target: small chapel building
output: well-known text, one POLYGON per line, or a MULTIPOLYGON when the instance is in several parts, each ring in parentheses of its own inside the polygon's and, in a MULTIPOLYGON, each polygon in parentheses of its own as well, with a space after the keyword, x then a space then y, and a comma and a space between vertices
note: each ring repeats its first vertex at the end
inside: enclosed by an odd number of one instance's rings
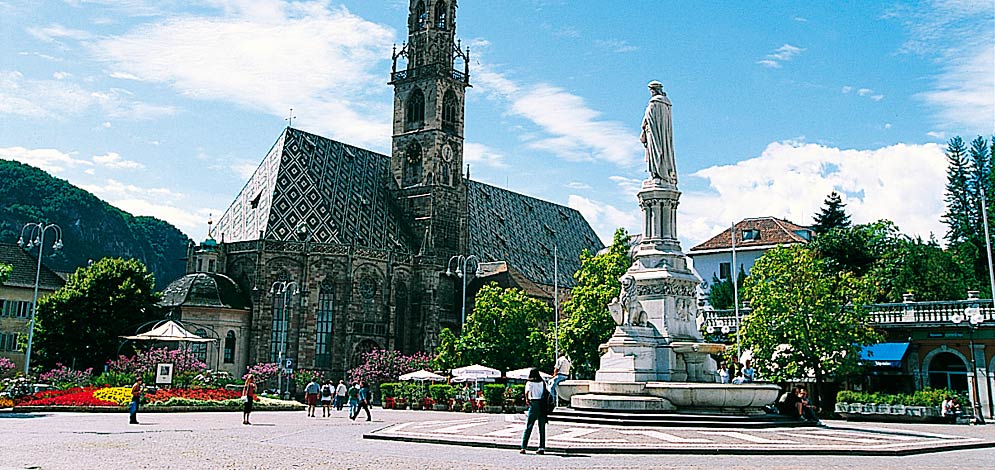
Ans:
POLYGON ((405 353, 434 350, 441 328, 462 329, 463 280, 451 273, 470 275, 465 293, 474 293, 482 283, 495 280, 505 287, 524 287, 532 295, 551 300, 554 285, 571 288, 582 250, 597 252, 604 245, 577 210, 472 180, 463 171, 465 93, 470 84, 469 54, 456 39, 456 0, 410 0, 407 43, 394 51, 389 84, 394 88, 392 154, 384 155, 290 127, 286 128, 201 246, 190 246, 189 272, 197 276, 179 279, 170 296, 180 318, 186 288, 215 286, 231 295, 226 279, 231 279, 245 300, 197 301, 195 318, 220 341, 216 352, 235 369, 259 362, 274 362, 285 357, 296 367, 325 370, 338 377, 359 363, 363 353, 377 348, 395 349, 405 353), (554 280, 554 251, 557 255, 558 271, 554 280), (470 259, 464 271, 460 256, 470 259), (209 308, 227 309, 214 315, 209 308))

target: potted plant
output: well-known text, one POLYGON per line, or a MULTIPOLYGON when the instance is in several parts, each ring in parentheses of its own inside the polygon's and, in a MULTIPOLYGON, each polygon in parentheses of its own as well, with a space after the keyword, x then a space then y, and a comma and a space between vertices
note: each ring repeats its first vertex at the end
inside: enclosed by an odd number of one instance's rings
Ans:
POLYGON ((393 408, 395 404, 395 399, 397 396, 397 391, 400 384, 398 383, 380 383, 380 389, 382 400, 382 407, 385 409, 393 408))
POLYGON ((503 411, 503 407, 502 406, 504 401, 505 385, 501 384, 486 384, 483 391, 485 402, 486 402, 485 411, 489 413, 499 413, 503 411))
POLYGON ((449 409, 449 405, 448 404, 450 399, 453 395, 453 386, 446 384, 436 384, 429 387, 429 392, 434 402, 433 410, 441 411, 445 411, 449 409))

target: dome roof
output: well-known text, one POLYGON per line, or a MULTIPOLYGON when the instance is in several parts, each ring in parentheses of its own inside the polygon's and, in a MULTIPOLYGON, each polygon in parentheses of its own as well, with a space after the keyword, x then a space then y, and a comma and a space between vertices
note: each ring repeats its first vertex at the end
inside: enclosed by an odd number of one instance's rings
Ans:
POLYGON ((191 306, 239 309, 247 309, 249 304, 248 298, 239 286, 230 278, 222 274, 201 272, 189 274, 178 279, 169 284, 162 292, 162 299, 158 304, 163 307, 187 307, 191 306))

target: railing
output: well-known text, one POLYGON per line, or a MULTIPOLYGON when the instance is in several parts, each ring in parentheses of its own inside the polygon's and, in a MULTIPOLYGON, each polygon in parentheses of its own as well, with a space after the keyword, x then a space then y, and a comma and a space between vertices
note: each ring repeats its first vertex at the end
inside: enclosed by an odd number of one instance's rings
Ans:
POLYGON ((463 83, 467 83, 469 79, 468 75, 461 71, 451 69, 447 66, 443 64, 429 64, 422 66, 396 71, 391 74, 391 83, 398 81, 428 77, 447 76, 463 83))
MULTIPOLYGON (((969 308, 977 307, 985 322, 995 322, 995 308, 991 299, 972 299, 970 300, 914 302, 871 304, 867 306, 872 323, 883 326, 933 327, 943 325, 953 325, 951 318, 954 314, 965 315, 965 311, 969 308)), ((706 331, 727 333, 736 331, 740 320, 751 313, 752 309, 748 307, 740 309, 738 319, 734 310, 729 309, 717 310, 706 307, 699 310, 699 315, 702 319, 702 326, 706 331)))

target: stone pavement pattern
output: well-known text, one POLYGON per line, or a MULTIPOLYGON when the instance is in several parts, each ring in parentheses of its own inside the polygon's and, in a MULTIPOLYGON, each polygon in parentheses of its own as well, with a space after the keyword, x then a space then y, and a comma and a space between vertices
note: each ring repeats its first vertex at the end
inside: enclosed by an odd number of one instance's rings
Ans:
MULTIPOLYGON (((180 469, 321 469, 325 468, 374 469, 474 468, 479 469, 529 468, 652 469, 659 468, 732 469, 846 468, 925 469, 993 468, 995 449, 978 449, 899 457, 764 455, 708 455, 555 454, 522 456, 513 450, 363 439, 363 435, 410 422, 448 421, 448 427, 468 424, 478 416, 439 412, 387 411, 376 409, 373 422, 349 421, 343 411, 330 418, 306 418, 304 412, 253 412, 253 426, 242 426, 240 413, 140 414, 141 426, 128 426, 126 414, 84 413, 61 413, 22 415, 0 413, 0 469, 124 469, 147 468, 180 469)), ((856 428, 871 427, 906 433, 923 433, 995 441, 995 427, 882 425, 852 426, 845 423, 832 423, 856 428)), ((690 439, 708 439, 723 443, 728 436, 695 434, 669 429, 660 431, 690 439)), ((505 422, 506 416, 486 416, 497 428, 518 424, 505 422)), ((426 429, 445 430, 447 423, 430 424, 426 429)), ((578 440, 598 433, 575 434, 578 440)), ((820 429, 796 430, 802 434, 820 429)), ((758 443, 744 442, 741 446, 748 447, 758 443)))

